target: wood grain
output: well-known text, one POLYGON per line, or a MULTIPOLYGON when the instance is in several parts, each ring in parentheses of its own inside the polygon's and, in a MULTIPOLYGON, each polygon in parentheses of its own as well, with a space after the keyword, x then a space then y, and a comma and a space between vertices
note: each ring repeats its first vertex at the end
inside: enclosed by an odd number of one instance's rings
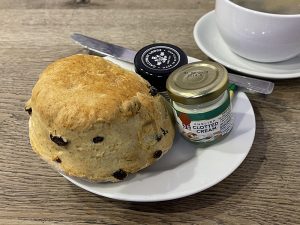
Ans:
POLYGON ((208 59, 197 47, 191 34, 196 20, 214 7, 214 2, 201 0, 196 1, 164 0, 147 1, 131 0, 107 0, 91 1, 87 4, 77 4, 73 1, 56 0, 50 1, 18 0, 14 1, 0 0, 0 181, 0 225, 21 224, 29 225, 44 224, 177 224, 266 224, 300 224, 300 153, 300 115, 300 79, 277 81, 274 92, 271 96, 249 95, 255 111, 257 125, 255 141, 249 155, 240 167, 228 178, 206 191, 181 199, 158 203, 133 203, 116 201, 89 193, 73 185, 51 169, 31 151, 28 138, 28 116, 23 107, 41 71, 50 63, 56 59, 83 51, 69 39, 71 33, 78 32, 137 50, 147 44, 160 41, 172 43, 181 47, 191 56, 203 59, 208 59))

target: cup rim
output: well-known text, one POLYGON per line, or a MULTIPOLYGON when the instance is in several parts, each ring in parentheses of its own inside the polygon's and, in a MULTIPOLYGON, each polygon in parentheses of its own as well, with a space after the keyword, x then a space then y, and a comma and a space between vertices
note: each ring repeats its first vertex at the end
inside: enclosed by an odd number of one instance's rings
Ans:
POLYGON ((288 18, 300 18, 300 13, 298 14, 279 14, 263 12, 247 8, 239 5, 235 3, 230 0, 222 0, 220 1, 224 1, 226 2, 234 7, 253 13, 260 15, 275 17, 288 18))

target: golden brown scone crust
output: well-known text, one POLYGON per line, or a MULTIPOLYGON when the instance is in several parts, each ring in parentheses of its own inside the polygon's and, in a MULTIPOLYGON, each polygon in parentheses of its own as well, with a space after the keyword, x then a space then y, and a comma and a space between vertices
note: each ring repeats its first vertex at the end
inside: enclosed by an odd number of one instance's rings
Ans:
POLYGON ((136 74, 120 67, 100 57, 87 55, 75 55, 55 61, 45 69, 33 89, 31 98, 26 105, 26 109, 31 109, 32 113, 29 122, 29 131, 30 141, 34 151, 38 153, 44 160, 65 173, 69 175, 93 181, 120 181, 129 173, 134 173, 150 165, 171 148, 174 137, 174 127, 165 100, 159 95, 152 96, 149 91, 149 83, 136 74))

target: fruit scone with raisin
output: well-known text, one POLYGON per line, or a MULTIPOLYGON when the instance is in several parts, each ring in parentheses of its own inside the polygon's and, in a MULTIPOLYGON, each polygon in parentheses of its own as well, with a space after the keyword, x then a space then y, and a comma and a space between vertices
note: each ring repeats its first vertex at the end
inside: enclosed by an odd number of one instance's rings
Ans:
POLYGON ((149 83, 138 75, 100 57, 88 55, 75 55, 59 60, 49 65, 42 73, 32 91, 32 95, 26 104, 25 109, 30 114, 29 125, 29 137, 33 150, 54 167, 68 175, 98 182, 110 181, 114 182, 122 180, 130 173, 134 173, 152 164, 172 147, 175 132, 173 121, 165 101, 149 83))

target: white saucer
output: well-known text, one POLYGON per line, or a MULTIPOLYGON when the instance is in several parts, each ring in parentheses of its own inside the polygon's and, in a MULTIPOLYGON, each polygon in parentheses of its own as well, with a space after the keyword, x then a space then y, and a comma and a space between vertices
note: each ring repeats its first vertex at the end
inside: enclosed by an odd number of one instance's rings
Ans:
MULTIPOLYGON (((254 113, 250 101, 244 93, 238 93, 233 103, 233 112, 235 125, 231 133, 224 140, 219 143, 207 148, 197 148, 197 146, 188 142, 177 133, 175 139, 172 149, 162 158, 158 162, 134 175, 130 175, 125 181, 118 183, 92 183, 62 174, 67 179, 74 184, 86 190, 99 195, 120 200, 142 202, 149 202, 169 200, 184 197, 204 190, 218 183, 231 174, 242 162, 246 157, 252 145, 254 139, 256 126, 254 113)), ((127 69, 134 70, 133 65, 114 59, 107 58, 127 69)), ((198 59, 189 58, 190 63, 198 59)))
POLYGON ((198 46, 207 56, 216 61, 231 69, 238 71, 242 73, 247 74, 258 77, 272 79, 300 78, 300 55, 292 59, 283 62, 275 63, 260 63, 248 60, 239 56, 232 52, 221 37, 216 25, 215 18, 215 12, 211 11, 199 19, 195 25, 194 30, 194 38, 198 46))

